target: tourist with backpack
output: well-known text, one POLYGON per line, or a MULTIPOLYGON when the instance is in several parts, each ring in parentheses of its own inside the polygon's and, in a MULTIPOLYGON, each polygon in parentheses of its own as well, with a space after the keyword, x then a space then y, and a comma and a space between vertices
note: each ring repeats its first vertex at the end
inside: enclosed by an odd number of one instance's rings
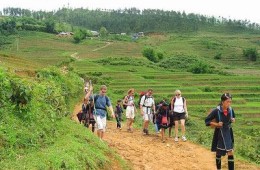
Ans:
POLYGON ((159 127, 161 132, 161 136, 162 142, 165 142, 164 135, 165 137, 165 131, 168 127, 169 122, 168 118, 169 108, 168 106, 170 105, 165 102, 164 101, 158 109, 157 112, 156 116, 157 114, 157 118, 159 125, 159 127))
POLYGON ((148 129, 149 125, 149 122, 153 122, 153 113, 155 110, 155 103, 154 99, 152 95, 153 91, 152 89, 148 89, 147 93, 141 97, 140 102, 140 110, 141 114, 143 117, 144 122, 143 123, 143 134, 144 134, 148 135, 149 133, 148 129))
POLYGON ((179 120, 181 124, 181 126, 182 140, 185 141, 187 140, 185 134, 185 120, 188 116, 188 114, 186 100, 185 98, 181 96, 181 92, 180 90, 176 90, 175 92, 175 96, 171 99, 171 109, 173 113, 175 129, 175 136, 174 141, 177 142, 178 142, 178 136, 179 120))
POLYGON ((128 95, 124 97, 123 104, 125 106, 126 110, 127 126, 127 131, 129 132, 133 132, 133 125, 135 114, 136 108, 134 102, 134 89, 129 89, 128 91, 128 95))
POLYGON ((117 123, 117 128, 121 130, 121 126, 122 116, 123 110, 121 105, 122 101, 123 100, 117 100, 117 104, 115 108, 115 115, 117 123))
POLYGON ((103 139, 106 128, 107 110, 106 108, 108 107, 111 113, 111 117, 114 118, 115 118, 115 116, 113 108, 110 100, 106 95, 107 91, 107 87, 104 85, 103 84, 100 88, 99 94, 95 94, 91 96, 92 92, 93 92, 93 87, 91 84, 88 92, 85 97, 85 99, 89 99, 91 97, 94 99, 94 114, 97 125, 97 133, 98 137, 102 140, 103 139))
POLYGON ((206 117, 205 122, 206 126, 211 126, 215 127, 212 143, 211 150, 212 152, 216 152, 216 166, 218 170, 222 169, 221 168, 221 156, 225 156, 227 153, 228 157, 228 169, 230 170, 234 170, 234 142, 233 131, 231 126, 232 125, 230 124, 235 122, 235 115, 234 111, 231 107, 232 97, 229 93, 224 93, 221 97, 221 101, 219 105, 214 109, 210 112, 210 114, 206 117))

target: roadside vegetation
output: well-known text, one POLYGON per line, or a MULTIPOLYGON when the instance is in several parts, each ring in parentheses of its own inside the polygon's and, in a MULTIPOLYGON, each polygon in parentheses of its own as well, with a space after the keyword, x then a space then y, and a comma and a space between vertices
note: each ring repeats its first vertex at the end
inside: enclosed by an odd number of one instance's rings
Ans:
POLYGON ((78 75, 72 72, 63 73, 58 69, 54 67, 36 71, 36 76, 32 79, 27 79, 21 78, 7 72, 5 69, 1 68, 0 77, 0 114, 0 118, 1 122, 0 127, 0 153, 1 157, 0 161, 1 169, 79 169, 105 169, 112 164, 111 160, 114 159, 124 165, 122 160, 93 134, 82 126, 70 119, 71 113, 74 106, 79 100, 78 96, 82 96, 82 81, 78 75))

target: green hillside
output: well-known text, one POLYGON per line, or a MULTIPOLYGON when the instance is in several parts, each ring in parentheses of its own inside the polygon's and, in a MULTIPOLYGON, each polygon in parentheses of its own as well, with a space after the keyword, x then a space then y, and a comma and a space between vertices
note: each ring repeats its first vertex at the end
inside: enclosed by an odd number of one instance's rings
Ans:
POLYGON ((104 84, 108 85, 108 95, 111 97, 113 104, 124 96, 129 88, 136 88, 136 98, 138 98, 138 92, 153 88, 155 99, 158 101, 164 98, 170 100, 175 90, 180 89, 183 95, 187 100, 188 108, 190 117, 187 126, 187 131, 189 139, 200 144, 208 147, 211 143, 211 132, 204 124, 204 119, 208 111, 219 103, 221 93, 230 92, 233 96, 233 107, 237 116, 236 123, 234 124, 236 144, 236 155, 243 159, 259 164, 260 148, 259 142, 260 130, 260 67, 259 56, 256 62, 243 57, 243 50, 247 48, 256 48, 259 53, 260 48, 259 44, 260 38, 260 34, 230 34, 222 33, 202 32, 187 34, 174 33, 162 34, 150 34, 135 41, 106 41, 98 39, 85 40, 76 45, 71 38, 59 37, 53 34, 30 32, 20 32, 19 40, 15 37, 12 43, 1 49, 0 54, 0 65, 5 68, 21 77, 31 80, 37 75, 38 71, 49 66, 54 66, 70 72, 74 72, 86 79, 91 79, 95 86, 95 92, 97 92, 99 85, 104 84), (155 64, 142 56, 142 52, 145 47, 152 48, 154 51, 163 53, 164 58, 155 64), (213 72, 204 74, 194 74, 189 70, 200 61, 204 64, 213 72), (216 54, 221 54, 221 59, 215 59, 216 54))

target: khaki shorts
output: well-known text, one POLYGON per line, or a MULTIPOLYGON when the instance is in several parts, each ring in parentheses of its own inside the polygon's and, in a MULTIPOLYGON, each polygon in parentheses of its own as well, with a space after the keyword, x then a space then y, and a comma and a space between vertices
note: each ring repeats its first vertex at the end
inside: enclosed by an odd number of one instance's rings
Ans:
POLYGON ((97 129, 99 130, 103 130, 101 131, 105 132, 106 126, 106 117, 102 117, 101 119, 101 116, 97 115, 96 118, 97 129))
POLYGON ((153 114, 146 114, 146 112, 143 116, 143 120, 146 121, 154 122, 153 121, 153 114))
POLYGON ((133 119, 134 119, 135 115, 135 110, 134 106, 127 106, 126 111, 126 118, 130 119, 128 118, 133 119))

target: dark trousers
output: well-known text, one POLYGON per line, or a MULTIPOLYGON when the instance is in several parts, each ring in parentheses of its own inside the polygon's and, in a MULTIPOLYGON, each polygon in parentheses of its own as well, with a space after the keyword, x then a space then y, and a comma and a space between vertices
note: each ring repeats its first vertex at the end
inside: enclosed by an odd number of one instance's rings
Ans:
POLYGON ((121 128, 121 117, 117 116, 116 118, 117 124, 117 128, 121 128))

